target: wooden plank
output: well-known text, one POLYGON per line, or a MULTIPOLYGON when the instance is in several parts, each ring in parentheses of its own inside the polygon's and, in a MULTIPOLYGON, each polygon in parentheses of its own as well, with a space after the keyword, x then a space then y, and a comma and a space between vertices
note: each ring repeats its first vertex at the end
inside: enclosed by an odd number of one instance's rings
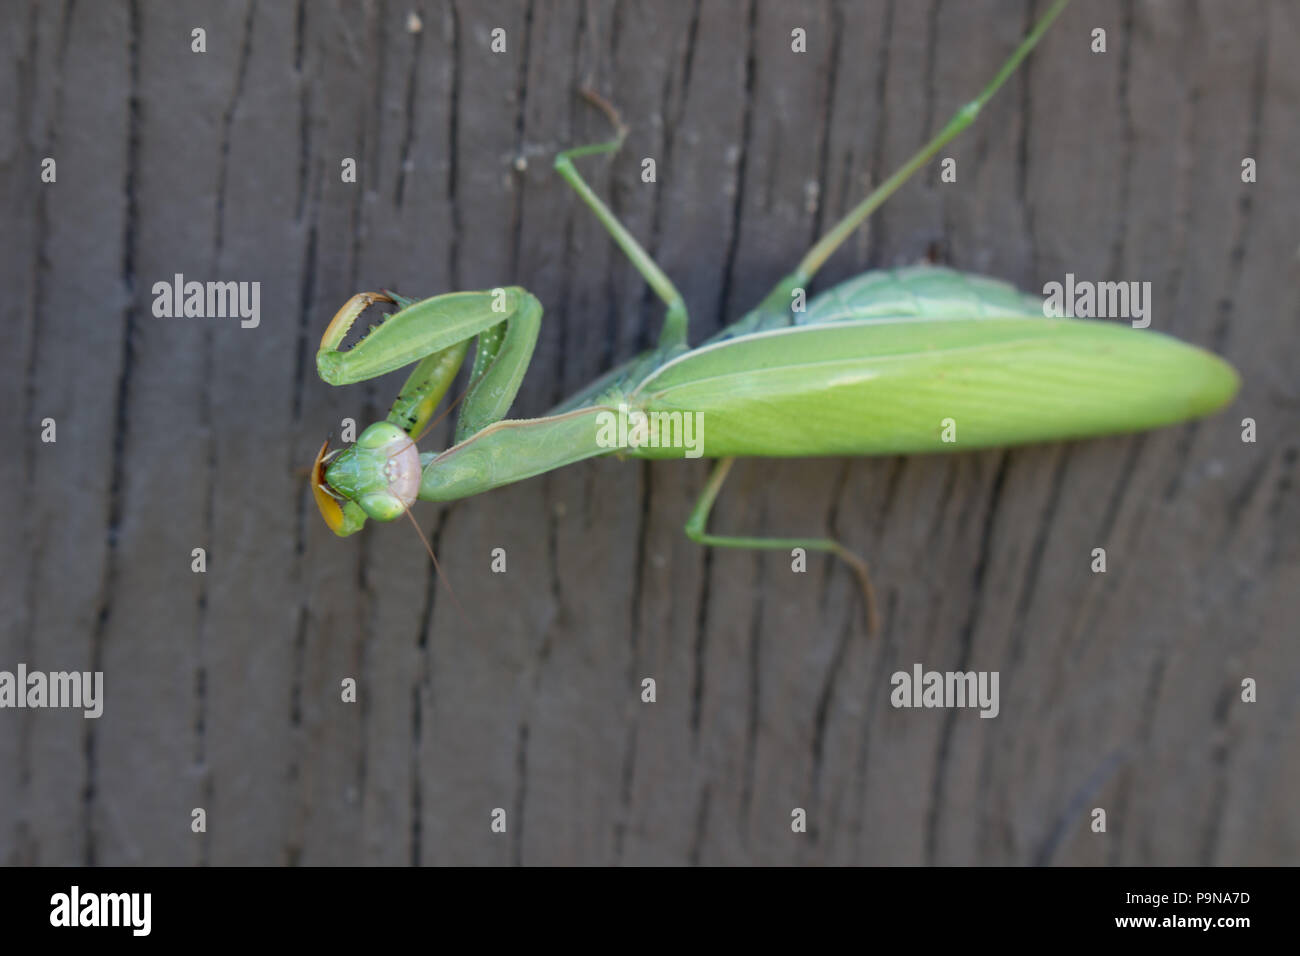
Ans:
MULTIPOLYGON (((126 249, 134 213, 130 185, 131 133, 125 93, 131 88, 131 25, 125 8, 107 6, 75 10, 69 22, 47 15, 31 26, 38 33, 31 51, 58 75, 44 78, 36 60, 29 63, 36 89, 53 82, 53 96, 35 102, 53 111, 48 124, 34 118, 28 132, 46 136, 40 153, 57 159, 58 181, 42 186, 32 177, 32 166, 16 172, 31 190, 46 190, 38 199, 36 285, 30 304, 31 354, 27 368, 28 421, 22 431, 31 466, 27 514, 31 589, 20 654, 6 669, 24 661, 32 670, 97 670, 104 667, 106 627, 111 621, 119 536, 130 519, 120 479, 127 466, 120 439, 122 390, 128 371, 130 258, 126 249), (57 422, 58 442, 42 445, 32 423, 48 416, 57 422)), ((91 807, 103 794, 96 789, 97 739, 105 719, 88 720, 75 710, 7 711, 3 718, 21 725, 20 794, 16 805, 19 859, 47 865, 96 860, 91 807)))
MULTIPOLYGON (((956 183, 923 170, 823 270, 818 289, 863 269, 933 258, 1035 288, 1065 275, 1152 282, 1152 327, 1224 353, 1244 374, 1242 398, 1208 422, 1147 435, 941 458, 738 463, 711 518, 715 529, 839 536, 871 560, 885 631, 868 640, 851 575, 821 555, 795 575, 788 555, 699 550, 680 533, 708 463, 593 461, 448 507, 417 506, 463 613, 404 521, 339 541, 319 522, 300 473, 327 431, 382 418, 401 378, 333 390, 314 376, 316 336, 352 292, 389 287, 414 296, 519 283, 540 296, 547 313, 515 414, 534 415, 655 339, 663 308, 550 164, 557 150, 607 137, 607 121, 574 94, 588 78, 618 105, 632 132, 621 155, 581 160, 582 173, 682 289, 696 342, 749 308, 825 229, 985 84, 1043 4, 732 0, 680 4, 420 1, 410 4, 91 5, 30 7, 16 18, 0 100, 4 217, 15 240, 3 313, 22 372, 0 383, 6 486, 23 490, 18 542, 0 557, 0 665, 105 670, 106 713, 1 711, 0 862, 49 864, 840 863, 1280 864, 1297 853, 1297 611, 1294 222, 1289 180, 1300 82, 1300 16, 1283 0, 1194 5, 1174 19, 1152 4, 1076 3, 948 155, 957 161, 956 183), (890 676, 914 665, 1000 672, 1000 716, 892 708, 890 676), (154 318, 152 284, 174 276, 261 283, 261 321, 154 318), (58 157, 58 184, 36 182, 42 156, 58 157), (36 423, 57 418, 59 443, 41 444, 36 423), (1242 678, 1260 680, 1259 704, 1240 703, 1242 678), (1087 828, 1095 806, 1109 813, 1104 837, 1087 828), (1259 183, 1241 183, 1245 155, 1258 160, 1259 183), (790 832, 793 808, 808 811, 809 833, 790 832), (1107 29, 1107 53, 1089 51, 1094 26, 1107 29), (192 548, 207 549, 207 574, 190 571, 192 548), (1089 570, 1094 547, 1107 549, 1107 574, 1089 570), (1242 418, 1258 422, 1259 442, 1241 442, 1242 418), (193 27, 207 29, 207 53, 191 52, 193 27), (207 810, 207 833, 190 831, 193 808, 207 810), (358 182, 341 181, 345 157, 357 160, 358 182)), ((450 441, 449 422, 421 442, 427 451, 450 441)))
MULTIPOLYGON (((0 459, 0 475, 8 488, 32 488, 40 450, 39 423, 49 412, 41 413, 33 406, 39 331, 36 321, 44 302, 47 279, 41 257, 49 239, 48 214, 49 191, 35 188, 43 159, 50 154, 58 106, 54 51, 61 47, 62 20, 52 9, 30 7, 7 35, 8 67, 0 75, 0 128, 4 129, 2 201, 10 230, 31 239, 24 255, 16 251, 0 260, 4 283, 9 292, 0 304, 5 327, 12 330, 10 352, 22 369, 0 379, 0 404, 11 413, 0 418, 0 432, 7 447, 17 451, 0 459)), ((31 863, 36 851, 29 829, 31 768, 29 714, 0 721, 0 761, 14 769, 0 780, 0 807, 10 808, 0 823, 0 860, 8 864, 31 863)), ((9 612, 0 618, 0 652, 7 668, 27 659, 38 597, 35 587, 35 568, 40 554, 34 549, 6 548, 0 555, 0 600, 9 612)), ((25 540, 34 541, 36 511, 32 507, 20 520, 25 540)))

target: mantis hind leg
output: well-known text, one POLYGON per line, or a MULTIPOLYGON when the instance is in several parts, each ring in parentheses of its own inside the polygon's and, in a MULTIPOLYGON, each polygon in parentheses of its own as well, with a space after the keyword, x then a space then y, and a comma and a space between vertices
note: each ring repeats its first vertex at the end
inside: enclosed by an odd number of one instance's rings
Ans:
POLYGON ((574 166, 573 160, 585 156, 618 152, 628 132, 612 105, 593 90, 583 87, 580 94, 607 115, 616 132, 615 138, 607 141, 578 147, 559 152, 554 161, 554 168, 592 211, 639 272, 667 307, 659 342, 660 348, 685 347, 687 338, 688 315, 682 296, 664 272, 606 205, 591 189, 574 166))
POLYGON ((986 87, 972 100, 960 107, 948 122, 933 138, 820 238, 800 262, 795 272, 781 281, 763 301, 759 311, 783 313, 788 310, 792 291, 797 288, 804 288, 824 263, 855 230, 890 196, 947 144, 973 123, 978 114, 1036 45, 1051 24, 1067 5, 1070 0, 1057 0, 1040 18, 986 87))
POLYGON ((721 488, 734 462, 735 458, 721 458, 716 464, 685 525, 685 534, 694 542, 708 546, 755 550, 790 550, 795 548, 832 553, 848 564, 855 574, 864 599, 868 632, 875 634, 879 629, 876 600, 865 560, 836 540, 828 538, 798 538, 713 535, 706 530, 709 515, 721 488))

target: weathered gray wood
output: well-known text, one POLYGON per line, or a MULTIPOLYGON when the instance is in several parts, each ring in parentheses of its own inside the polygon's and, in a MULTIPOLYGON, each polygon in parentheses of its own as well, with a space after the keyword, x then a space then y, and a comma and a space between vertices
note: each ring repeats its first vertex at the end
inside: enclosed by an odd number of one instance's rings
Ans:
POLYGON ((713 515, 715 528, 838 535, 871 558, 886 632, 866 639, 851 576, 820 556, 796 576, 784 556, 698 550, 679 532, 707 465, 594 461, 446 508, 417 508, 468 616, 460 616, 405 523, 338 541, 319 522, 299 470, 341 418, 378 419, 401 381, 331 390, 314 376, 315 343, 330 314, 354 291, 388 287, 414 295, 519 282, 547 305, 542 336, 516 411, 530 416, 654 339, 661 312, 634 271, 549 166, 557 149, 607 136, 604 120, 573 95, 588 76, 618 104, 633 130, 620 157, 583 162, 584 173, 684 291, 696 342, 750 306, 817 236, 985 83, 1042 6, 1020 2, 621 2, 206 4, 143 0, 118 4, 6 4, 8 66, 0 76, 3 313, 12 370, 0 383, 10 537, 0 559, 0 668, 104 669, 108 701, 98 722, 66 712, 0 711, 0 861, 64 863, 1292 863, 1300 852, 1300 678, 1296 468, 1295 104, 1300 98, 1300 13, 1292 3, 1076 3, 970 131, 946 152, 959 162, 955 185, 929 170, 899 194, 823 272, 822 287, 864 268, 933 257, 1035 288, 1066 273, 1153 282, 1156 327, 1224 353, 1244 374, 1238 403, 1207 422, 1142 436, 948 457, 739 463, 713 515), (999 670, 1001 715, 893 709, 889 675, 918 661, 930 668, 999 670), (151 285, 180 271, 189 279, 260 280, 262 322, 153 318, 151 285), (1109 833, 1088 832, 1091 807, 1107 808, 1109 833), (1260 680, 1259 703, 1238 701, 1244 676, 1260 680), (810 832, 790 833, 791 808, 807 808, 810 832), (38 182, 43 156, 58 159, 57 184, 38 182), (1242 157, 1258 159, 1259 183, 1241 184, 1242 157), (360 183, 339 182, 342 158, 357 159, 360 183), (1087 50, 1094 26, 1108 30, 1107 54, 1087 50), (343 678, 357 678, 359 703, 339 702, 343 678), (658 680, 658 703, 639 702, 644 676, 658 680), (492 548, 507 549, 508 573, 490 573, 492 548), (1239 441, 1245 416, 1259 422, 1258 444, 1239 441), (58 420, 58 443, 39 442, 44 417, 58 420), (1088 571, 1096 546, 1109 552, 1105 576, 1088 571), (192 548, 207 549, 208 573, 190 572, 192 548), (507 53, 488 51, 492 28, 507 30, 507 53), (206 28, 208 53, 190 52, 192 28, 206 28), (793 28, 808 31, 808 53, 790 52, 793 28), (202 806, 209 831, 190 833, 190 810, 202 806), (507 835, 488 830, 496 807, 508 812, 507 835), (658 183, 640 182, 645 156, 656 158, 658 183))

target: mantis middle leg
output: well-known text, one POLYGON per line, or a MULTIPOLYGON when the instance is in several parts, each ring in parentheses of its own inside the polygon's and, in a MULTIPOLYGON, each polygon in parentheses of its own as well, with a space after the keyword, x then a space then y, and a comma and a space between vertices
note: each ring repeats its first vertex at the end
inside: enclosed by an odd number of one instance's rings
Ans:
POLYGON ((597 217, 637 270, 666 305, 667 309, 659 340, 660 349, 683 347, 687 345, 688 315, 682 295, 659 266, 582 178, 573 163, 574 159, 586 156, 617 152, 623 144, 627 131, 612 106, 591 89, 584 89, 580 92, 590 102, 604 112, 616 129, 616 137, 611 140, 562 151, 556 157, 553 166, 597 217))

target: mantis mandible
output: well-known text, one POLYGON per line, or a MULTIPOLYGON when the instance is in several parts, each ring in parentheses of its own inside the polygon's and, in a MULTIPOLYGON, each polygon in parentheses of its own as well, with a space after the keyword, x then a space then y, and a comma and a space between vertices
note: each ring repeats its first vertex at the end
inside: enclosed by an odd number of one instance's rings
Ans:
POLYGON ((688 346, 688 313, 678 289, 576 171, 574 159, 618 151, 627 132, 611 108, 594 95, 617 129, 615 139, 558 153, 554 167, 603 225, 667 308, 657 346, 618 366, 538 419, 505 419, 531 358, 543 312, 541 302, 520 287, 443 294, 417 301, 390 292, 357 294, 342 307, 326 328, 316 360, 320 376, 331 385, 353 384, 418 362, 384 421, 367 427, 353 446, 328 454, 328 439, 318 454, 310 481, 321 515, 337 535, 353 534, 370 518, 388 522, 407 512, 417 499, 438 502, 464 498, 615 450, 640 458, 683 457, 682 442, 610 444, 610 416, 680 422, 697 415, 703 425, 695 453, 718 460, 684 526, 687 537, 703 546, 832 552, 853 566, 865 595, 869 630, 877 627, 865 562, 834 538, 719 535, 707 530, 708 516, 735 458, 910 454, 1088 437, 1154 428, 1206 415, 1228 403, 1240 384, 1233 368, 1217 356, 1159 333, 1110 322, 1044 317, 1043 300, 999 281, 936 267, 867 272, 816 296, 799 312, 791 307, 826 260, 878 206, 970 123, 1038 42, 1069 0, 1056 0, 984 90, 960 109, 934 138, 824 235, 755 308, 698 347, 688 346), (415 444, 464 362, 472 337, 478 343, 452 446, 439 453, 420 453, 415 444), (356 317, 378 301, 398 308, 349 350, 339 350, 356 317), (960 426, 960 443, 945 440, 945 427, 960 426))

